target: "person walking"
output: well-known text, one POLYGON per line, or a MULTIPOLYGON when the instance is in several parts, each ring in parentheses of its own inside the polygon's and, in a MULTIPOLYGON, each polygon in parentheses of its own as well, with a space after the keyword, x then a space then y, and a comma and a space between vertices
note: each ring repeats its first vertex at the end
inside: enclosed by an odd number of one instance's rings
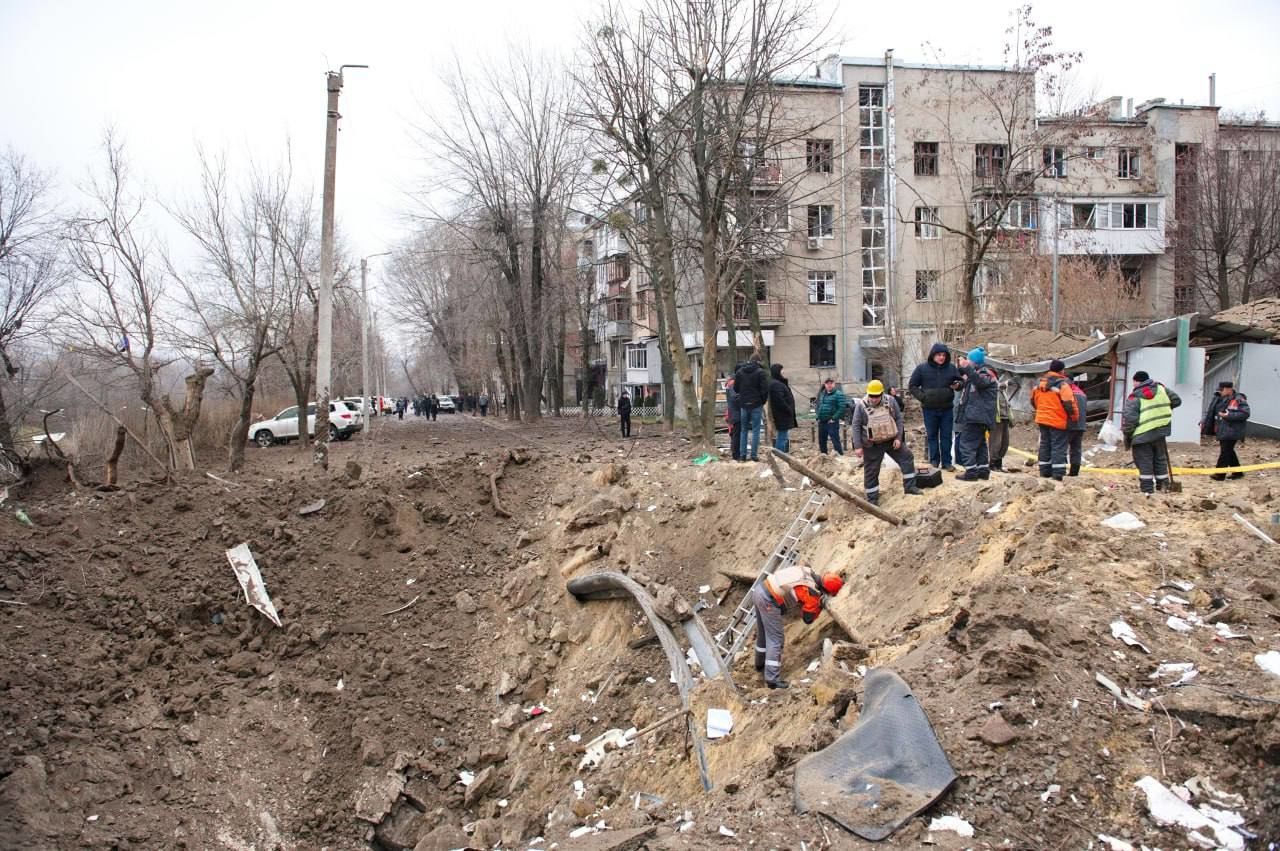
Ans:
POLYGON ((789 432, 797 427, 794 395, 789 386, 789 381, 783 375, 783 365, 775 362, 770 367, 772 380, 769 386, 769 407, 775 432, 774 449, 790 453, 789 432))
POLYGON ((1061 481, 1068 470, 1068 425, 1078 417, 1074 394, 1064 373, 1065 367, 1061 359, 1054 359, 1031 394, 1031 402, 1035 412, 1035 421, 1039 429, 1038 463, 1040 477, 1061 481))
POLYGON ((478 399, 478 404, 481 417, 487 417, 487 412, 490 402, 490 398, 487 392, 482 392, 478 399))
POLYGON ((396 399, 395 406, 395 412, 399 420, 403 420, 406 406, 404 397, 400 397, 396 399))
MULTIPOLYGON (((1232 381, 1221 381, 1201 423, 1201 433, 1215 437, 1220 443, 1220 452, 1215 465, 1218 469, 1242 466, 1235 449, 1236 444, 1245 438, 1246 423, 1250 416, 1250 410, 1246 396, 1236 391, 1232 381)), ((1229 476, 1224 473, 1214 473, 1209 477, 1220 482, 1229 476)), ((1231 479, 1243 478, 1245 474, 1239 471, 1229 473, 1231 479)))
POLYGON ((909 495, 922 495, 922 491, 915 483, 916 476, 913 456, 906 444, 903 416, 897 400, 885 393, 883 383, 873 379, 867 386, 866 395, 853 406, 851 437, 855 456, 863 458, 864 489, 867 501, 873 504, 879 504, 879 477, 884 457, 888 455, 901 468, 904 492, 909 495))
POLYGON ((1082 447, 1084 435, 1087 428, 1087 393, 1073 380, 1069 384, 1074 400, 1077 417, 1068 424, 1068 477, 1079 477, 1083 458, 1082 447))
POLYGON ((836 387, 834 378, 828 377, 824 382, 822 392, 819 397, 816 411, 819 451, 826 455, 829 441, 837 455, 844 455, 840 437, 840 423, 846 411, 847 403, 842 390, 836 387))
POLYGON ((966 481, 987 480, 990 476, 988 445, 988 431, 995 426, 999 389, 999 379, 993 369, 985 365, 986 352, 982 347, 976 347, 958 359, 958 367, 964 382, 962 393, 963 424, 959 444, 961 460, 965 467, 964 472, 956 476, 958 480, 966 481))
POLYGON ((953 406, 960 377, 959 371, 951 361, 950 349, 945 343, 935 342, 926 361, 918 365, 912 373, 907 386, 908 391, 922 406, 927 441, 928 461, 933 466, 952 472, 952 436, 954 424, 953 406))
POLYGON ((620 395, 617 404, 617 411, 619 416, 621 432, 621 436, 625 438, 629 437, 631 433, 631 415, 632 405, 631 400, 627 392, 623 390, 620 395))
POLYGON ((428 410, 429 416, 432 421, 436 421, 438 417, 439 407, 439 400, 437 395, 433 393, 428 400, 428 410))
POLYGON ((735 379, 731 377, 726 380, 725 386, 726 402, 726 420, 729 425, 730 451, 732 459, 736 461, 741 459, 740 427, 741 423, 740 410, 737 391, 735 387, 735 379))
POLYGON ((1151 379, 1148 373, 1140 370, 1133 374, 1134 388, 1127 398, 1122 415, 1122 429, 1126 447, 1132 450, 1133 458, 1139 472, 1140 492, 1150 495, 1156 490, 1169 490, 1171 481, 1166 439, 1171 433, 1173 409, 1180 406, 1181 398, 1162 384, 1151 379))
POLYGON ((819 577, 809 566, 789 565, 776 571, 756 584, 752 591, 756 624, 755 668, 764 674, 765 683, 769 689, 789 689, 789 683, 781 678, 782 656, 785 639, 783 617, 789 611, 799 611, 806 625, 813 623, 825 606, 827 599, 835 597, 843 586, 843 581, 837 574, 829 572, 819 577))
POLYGON ((753 352, 747 363, 739 367, 735 373, 735 387, 737 391, 740 416, 740 437, 739 460, 758 461, 758 449, 763 417, 763 406, 768 399, 768 375, 761 365, 762 358, 758 352, 753 352))

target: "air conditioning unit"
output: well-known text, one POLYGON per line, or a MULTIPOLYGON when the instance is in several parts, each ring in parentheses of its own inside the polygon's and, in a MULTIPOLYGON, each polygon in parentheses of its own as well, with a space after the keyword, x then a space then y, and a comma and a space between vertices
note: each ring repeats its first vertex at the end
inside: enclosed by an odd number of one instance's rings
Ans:
POLYGON ((820 247, 820 237, 807 237, 807 248, 810 250, 818 250, 820 247))

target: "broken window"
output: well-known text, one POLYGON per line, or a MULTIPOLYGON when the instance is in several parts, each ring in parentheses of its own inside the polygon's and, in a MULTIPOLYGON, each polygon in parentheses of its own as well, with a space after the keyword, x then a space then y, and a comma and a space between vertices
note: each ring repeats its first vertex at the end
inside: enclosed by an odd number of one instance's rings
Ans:
POLYGON ((1142 270, 1141 265, 1136 263, 1122 263, 1119 268, 1120 273, 1124 282, 1125 292, 1128 297, 1136 299, 1141 295, 1142 270))
POLYGON ((820 204, 822 205, 807 205, 807 236, 811 238, 831 238, 834 234, 834 205, 820 204))
POLYGON ((941 233, 939 211, 937 207, 916 207, 914 211, 915 237, 922 239, 940 239, 941 233))
POLYGON ((1086 157, 1091 160, 1099 161, 1104 159, 1105 155, 1105 148, 1102 146, 1088 146, 1086 150, 1086 157))
POLYGON ((808 139, 806 143, 806 166, 809 171, 820 173, 831 173, 833 169, 833 141, 828 139, 808 139))
POLYGON ((916 270, 915 277, 915 297, 917 301, 934 301, 937 297, 937 289, 940 278, 940 272, 936 270, 916 270))
POLYGON ((784 231, 789 229, 788 210, 788 199, 776 192, 752 192, 753 225, 761 231, 771 232, 776 231, 784 231))
POLYGON ((885 129, 884 86, 860 86, 859 91, 859 153, 861 167, 883 167, 885 148, 885 129))
POLYGON ((807 275, 809 300, 809 304, 836 304, 835 287, 835 271, 809 271, 807 275))
POLYGON ((1043 174, 1048 177, 1057 178, 1062 178, 1066 176, 1066 150, 1061 147, 1044 147, 1043 152, 1043 163, 1044 169, 1043 174))
POLYGON ((1091 229, 1095 227, 1096 205, 1092 203, 1076 203, 1071 205, 1071 220, 1070 227, 1080 229, 1091 229))
POLYGON ((1120 148, 1118 152, 1118 162, 1117 177, 1123 179, 1138 179, 1140 175, 1140 165, 1139 148, 1120 148))
POLYGON ((938 170, 939 142, 914 142, 914 173, 918 176, 937 176, 938 170))
POLYGON ((862 289, 863 305, 862 326, 867 327, 885 326, 887 310, 887 283, 886 270, 884 266, 884 251, 880 249, 863 249, 863 285, 862 289))
POLYGON ((1006 158, 1006 146, 1002 144, 976 144, 975 149, 975 161, 974 172, 975 178, 986 180, 993 180, 1002 176, 1005 170, 1006 158))
POLYGON ((810 368, 834 368, 836 364, 836 351, 835 334, 827 335, 809 335, 809 362, 810 368))

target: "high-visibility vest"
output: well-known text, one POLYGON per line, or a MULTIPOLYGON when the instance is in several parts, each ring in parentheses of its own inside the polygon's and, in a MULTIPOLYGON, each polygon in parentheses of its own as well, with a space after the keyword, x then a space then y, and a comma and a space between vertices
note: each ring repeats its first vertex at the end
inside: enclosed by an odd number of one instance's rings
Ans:
POLYGON ((1156 391, 1150 400, 1139 393, 1140 411, 1139 421, 1134 433, 1134 437, 1150 431, 1171 426, 1172 414, 1170 399, 1163 384, 1155 384, 1156 391))
POLYGON ((819 588, 816 580, 810 571, 806 568, 795 565, 790 565, 779 570, 764 579, 765 589, 781 607, 799 603, 795 593, 795 588, 801 585, 805 586, 815 593, 819 593, 819 588))

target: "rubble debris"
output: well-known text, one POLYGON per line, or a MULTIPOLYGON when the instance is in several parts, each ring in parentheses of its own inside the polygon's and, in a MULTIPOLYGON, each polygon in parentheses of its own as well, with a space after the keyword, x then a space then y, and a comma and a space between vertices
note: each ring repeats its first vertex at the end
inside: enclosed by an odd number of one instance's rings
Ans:
POLYGON ((1238 815, 1202 805, 1200 809, 1194 808, 1168 788, 1151 776, 1144 776, 1134 784, 1146 794, 1148 811, 1157 823, 1185 828, 1188 832, 1188 838, 1202 847, 1219 847, 1234 851, 1242 851, 1245 847, 1244 837, 1232 828, 1244 822, 1238 815), (1206 830, 1212 834, 1212 839, 1202 831, 1206 830))
POLYGON ((1007 723, 1001 712, 996 711, 987 720, 979 732, 978 737, 987 744, 996 747, 1001 747, 1016 741, 1019 735, 1015 729, 1007 723))
POLYGON ((1125 705, 1143 712, 1149 711, 1150 703, 1140 698, 1128 689, 1122 691, 1116 683, 1104 674, 1095 672, 1095 681, 1112 693, 1117 700, 1125 705))
POLYGON ((613 728, 598 736, 584 746, 585 753, 578 764, 578 770, 597 767, 604 759, 607 749, 611 745, 616 749, 626 748, 631 742, 631 738, 626 734, 630 732, 632 737, 636 736, 634 729, 627 731, 617 728, 613 728))
POLYGON ((949 815, 938 818, 933 818, 930 822, 927 829, 931 832, 953 832, 964 838, 970 838, 974 836, 974 828, 969 822, 957 816, 949 815))
POLYGON ((728 709, 709 708, 707 714, 706 730, 708 739, 722 738, 730 734, 733 728, 733 718, 731 713, 728 709))
POLYGON ((1280 677, 1280 652, 1272 650, 1254 656, 1255 661, 1259 667, 1270 674, 1280 677))
POLYGON ((1243 527, 1261 540, 1271 545, 1277 545, 1276 541, 1256 526, 1250 522, 1238 513, 1233 513, 1233 519, 1237 521, 1243 527))
POLYGON ((1106 848, 1110 851, 1139 851, 1131 842, 1104 834, 1097 834, 1097 838, 1102 842, 1106 844, 1106 848))
POLYGON ((297 512, 299 516, 308 516, 319 512, 325 507, 326 503, 325 499, 321 498, 305 505, 299 508, 297 512))
POLYGON ((463 590, 458 592, 454 598, 454 602, 457 609, 464 614, 474 614, 479 608, 474 598, 467 591, 463 590))
POLYGON ((657 833, 657 825, 650 825, 626 830, 612 830, 590 833, 575 841, 566 843, 564 847, 570 851, 639 851, 647 846, 657 833))
POLYGON ((1149 679, 1165 679, 1176 676, 1178 679, 1172 685, 1183 685, 1198 676, 1199 672, 1194 663, 1160 663, 1154 672, 1149 675, 1149 679))
POLYGON ((1120 531, 1136 531, 1146 527, 1146 523, 1130 512, 1121 512, 1107 518, 1102 521, 1102 525, 1120 531))
POLYGON ((404 790, 406 782, 405 774, 399 770, 387 770, 366 780, 357 793, 355 801, 355 814, 357 818, 375 825, 380 823, 391 811, 396 801, 404 790))
POLYGON ((1131 627, 1124 620, 1117 620, 1112 622, 1110 626, 1112 635, 1127 645, 1133 647, 1140 649, 1145 653, 1150 654, 1149 648, 1139 640, 1131 627))
POLYGON ((839 482, 821 474, 782 451, 775 449, 767 449, 769 453, 775 455, 804 476, 806 480, 810 479, 867 513, 895 526, 901 526, 904 522, 901 518, 870 503, 839 482))
POLYGON ((267 592, 257 564, 247 543, 242 543, 226 551, 226 555, 248 603, 274 623, 278 628, 282 625, 276 610, 267 592))

